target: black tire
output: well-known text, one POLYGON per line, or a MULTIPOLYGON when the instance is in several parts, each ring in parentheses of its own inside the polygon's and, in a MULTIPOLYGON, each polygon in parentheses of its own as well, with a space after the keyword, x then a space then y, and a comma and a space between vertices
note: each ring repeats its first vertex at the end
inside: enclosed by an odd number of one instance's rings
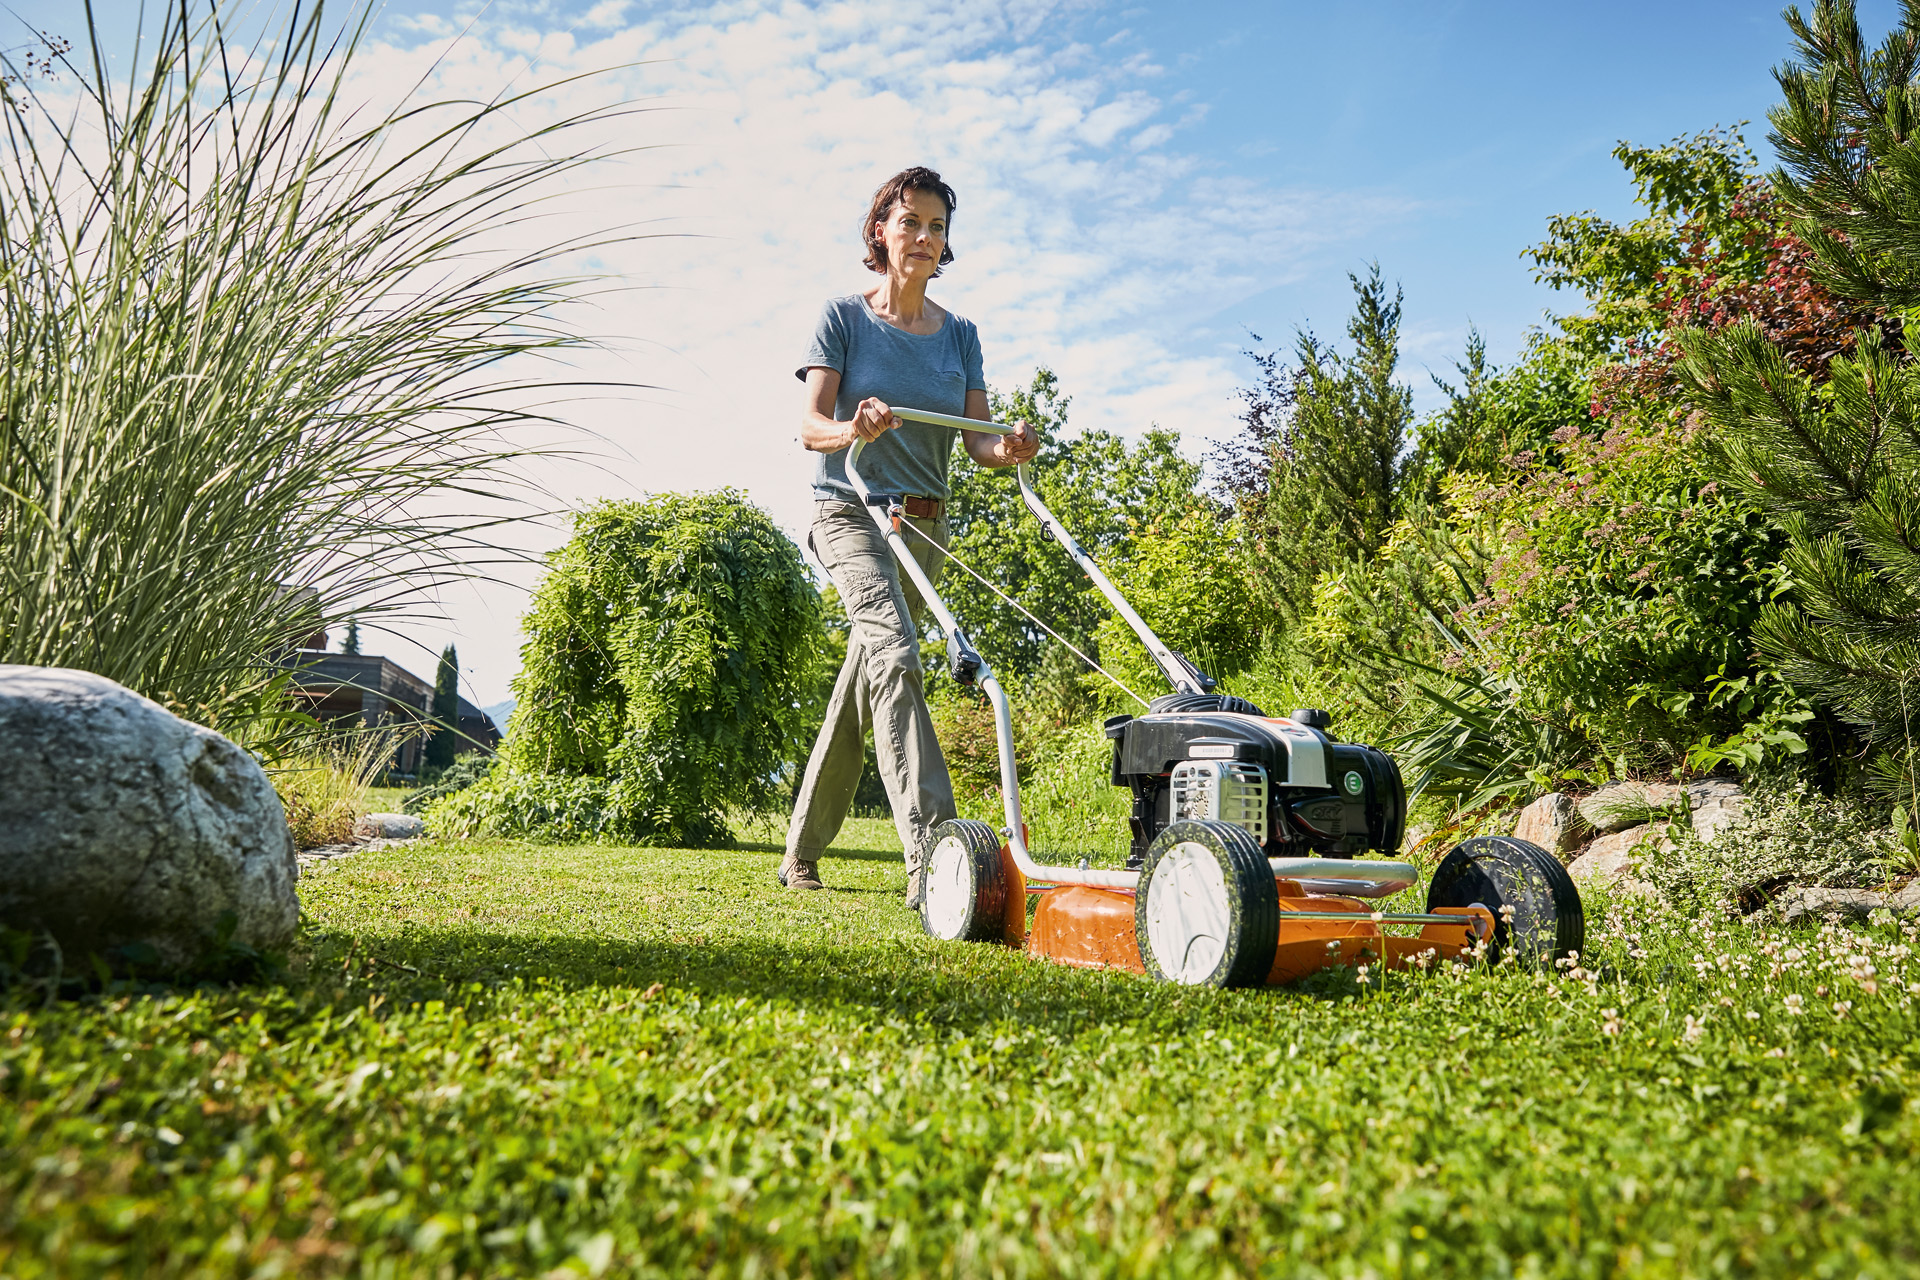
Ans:
POLYGON ((1201 712, 1230 712, 1264 717, 1266 713, 1248 700, 1232 695, 1175 693, 1154 698, 1149 705, 1149 713, 1174 712, 1196 713, 1201 712))
POLYGON ((952 941, 990 941, 1002 938, 1008 887, 1000 858, 1001 841, 988 824, 974 820, 948 820, 935 829, 935 846, 929 857, 920 910, 923 927, 930 936, 952 941))
POLYGON ((1496 962, 1510 952, 1521 964, 1540 965, 1568 957, 1584 947, 1584 913, 1577 889, 1558 859, 1536 844, 1507 837, 1478 837, 1456 846, 1441 862, 1430 883, 1426 909, 1482 904, 1495 914, 1495 928, 1487 956, 1496 962), (1510 920, 1502 911, 1512 907, 1510 920))
POLYGON ((1242 828, 1222 822, 1201 820, 1172 822, 1150 844, 1136 894, 1136 939, 1148 975, 1157 979, 1193 985, 1239 987, 1263 985, 1274 962, 1279 926, 1278 894, 1274 876, 1261 846, 1242 828))

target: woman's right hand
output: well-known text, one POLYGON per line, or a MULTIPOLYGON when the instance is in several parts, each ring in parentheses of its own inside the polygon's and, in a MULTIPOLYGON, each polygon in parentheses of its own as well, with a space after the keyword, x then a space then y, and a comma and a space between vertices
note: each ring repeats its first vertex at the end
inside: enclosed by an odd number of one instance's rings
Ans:
POLYGON ((856 438, 870 443, 878 439, 885 431, 902 426, 901 420, 894 415, 888 405, 876 398, 870 397, 861 401, 857 408, 851 425, 856 438))

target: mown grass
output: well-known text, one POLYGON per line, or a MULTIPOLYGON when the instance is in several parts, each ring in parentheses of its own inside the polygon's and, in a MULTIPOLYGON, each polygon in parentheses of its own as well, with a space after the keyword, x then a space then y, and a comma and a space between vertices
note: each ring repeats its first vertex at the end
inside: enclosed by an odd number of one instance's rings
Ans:
POLYGON ((1332 975, 1302 989, 1219 993, 1050 967, 996 947, 933 944, 912 927, 886 823, 861 824, 866 843, 823 867, 834 892, 789 895, 771 884, 774 850, 700 852, 435 842, 364 853, 302 886, 308 921, 288 979, 246 989, 120 991, 60 1002, 16 986, 0 1037, 0 1275, 371 1274, 843 1275, 1906 1276, 1920 1269, 1914 938, 1893 928, 1766 933, 1596 905, 1595 943, 1574 971, 1332 975))

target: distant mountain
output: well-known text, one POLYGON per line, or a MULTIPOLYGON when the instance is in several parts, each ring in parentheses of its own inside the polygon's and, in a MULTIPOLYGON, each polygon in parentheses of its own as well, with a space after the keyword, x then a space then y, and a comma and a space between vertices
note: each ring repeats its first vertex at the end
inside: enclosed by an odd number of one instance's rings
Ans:
POLYGON ((516 699, 510 699, 482 708, 482 709, 501 733, 505 733, 508 718, 516 704, 516 699))

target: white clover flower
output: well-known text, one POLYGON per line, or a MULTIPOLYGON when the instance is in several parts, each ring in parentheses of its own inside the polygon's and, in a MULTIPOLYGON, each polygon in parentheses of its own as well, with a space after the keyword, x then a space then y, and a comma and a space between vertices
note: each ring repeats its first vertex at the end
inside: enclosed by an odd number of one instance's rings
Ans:
POLYGON ((1689 1043, 1697 1042, 1704 1034, 1706 1027, 1704 1020, 1698 1019, 1691 1015, 1687 1015, 1685 1019, 1685 1029, 1683 1033, 1683 1039, 1689 1043))
POLYGON ((1833 1006, 1834 1017, 1838 1020, 1844 1020, 1850 1012, 1853 1006, 1851 1001, 1837 1001, 1833 1006))
POLYGON ((1747 1010, 1744 1017, 1751 1022, 1757 1022, 1761 1016, 1759 1012, 1754 1010, 1747 1010))
POLYGON ((1804 998, 1798 994, 1789 994, 1784 999, 1784 1004, 1787 1012, 1792 1015, 1799 1015, 1804 1013, 1804 998))

